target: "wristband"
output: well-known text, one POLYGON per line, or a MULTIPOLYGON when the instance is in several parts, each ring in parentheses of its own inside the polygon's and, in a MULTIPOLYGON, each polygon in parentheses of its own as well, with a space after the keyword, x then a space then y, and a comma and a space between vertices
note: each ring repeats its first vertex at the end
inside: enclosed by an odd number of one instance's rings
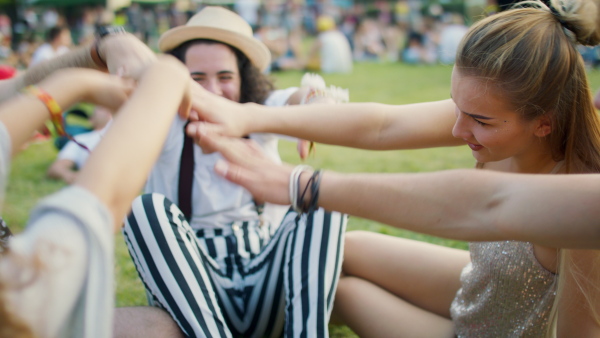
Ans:
POLYGON ((99 53, 99 46, 100 40, 101 39, 97 38, 92 45, 90 49, 90 55, 94 63, 101 70, 107 71, 108 69, 107 63, 102 59, 99 53))
POLYGON ((51 96, 45 91, 36 86, 32 85, 25 88, 25 91, 31 95, 37 98, 45 105, 49 112, 51 121, 54 126, 56 131, 60 136, 64 136, 66 134, 64 126, 64 122, 62 116, 63 111, 59 104, 55 100, 52 96, 51 96))
POLYGON ((100 70, 108 70, 107 62, 101 58, 99 51, 99 45, 102 39, 104 39, 106 36, 120 34, 125 34, 126 32, 125 28, 121 26, 101 26, 97 28, 96 34, 96 38, 90 49, 90 55, 94 63, 98 66, 100 70))
POLYGON ((24 89, 24 92, 40 100, 45 106, 48 110, 50 115, 50 119, 55 129, 56 133, 60 136, 64 136, 89 152, 90 150, 84 145, 77 141, 70 135, 66 132, 63 117, 63 113, 62 109, 55 99, 52 96, 42 89, 34 85, 30 85, 24 89))

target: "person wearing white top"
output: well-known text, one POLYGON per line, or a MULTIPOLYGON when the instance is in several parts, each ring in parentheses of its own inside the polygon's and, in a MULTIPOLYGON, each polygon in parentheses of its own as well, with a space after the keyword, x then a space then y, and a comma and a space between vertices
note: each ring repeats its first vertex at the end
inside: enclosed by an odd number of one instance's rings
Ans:
POLYGON ((30 66, 34 65, 41 62, 67 53, 72 43, 70 30, 66 27, 62 26, 57 26, 50 29, 47 33, 47 37, 46 42, 37 48, 32 55, 30 66))
POLYGON ((95 148, 102 138, 111 121, 111 115, 109 111, 102 107, 96 107, 90 121, 92 123, 94 130, 74 136, 61 150, 58 154, 56 159, 49 167, 47 173, 48 177, 62 180, 69 184, 73 183, 77 175, 78 170, 82 168, 90 155, 92 150, 95 148))

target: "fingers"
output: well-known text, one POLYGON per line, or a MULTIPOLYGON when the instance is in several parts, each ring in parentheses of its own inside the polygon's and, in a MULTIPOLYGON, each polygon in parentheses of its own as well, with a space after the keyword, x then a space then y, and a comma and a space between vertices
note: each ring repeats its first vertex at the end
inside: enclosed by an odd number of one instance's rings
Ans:
POLYGON ((309 153, 309 149, 310 143, 309 141, 300 139, 297 144, 297 150, 301 159, 303 160, 307 158, 309 153))
POLYGON ((217 136, 221 135, 221 128, 220 126, 203 122, 195 122, 191 121, 186 130, 186 134, 193 139, 196 144, 202 148, 204 154, 211 153, 217 151, 213 147, 212 143, 207 142, 209 136, 217 136))
POLYGON ((192 105, 189 89, 189 87, 186 87, 185 91, 184 89, 184 94, 178 110, 178 114, 182 119, 186 119, 189 117, 192 105))
POLYGON ((239 166, 227 162, 223 160, 218 160, 214 168, 215 172, 226 179, 231 182, 242 186, 247 187, 248 180, 245 180, 244 169, 239 166))

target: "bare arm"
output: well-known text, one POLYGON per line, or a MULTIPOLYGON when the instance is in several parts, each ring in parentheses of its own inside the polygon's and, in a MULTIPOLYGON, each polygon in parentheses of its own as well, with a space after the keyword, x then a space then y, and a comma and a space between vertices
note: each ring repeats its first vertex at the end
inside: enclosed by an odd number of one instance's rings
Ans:
MULTIPOLYGON (((93 70, 79 69, 60 70, 37 85, 48 92, 56 101, 60 107, 68 107, 82 100, 100 104, 115 109, 127 98, 128 85, 119 79, 93 70)), ((7 101, 0 106, 0 119, 7 128, 11 138, 13 154, 19 151, 24 143, 29 140, 34 131, 39 129, 49 117, 48 109, 40 100, 30 95, 17 95, 11 100, 7 101)))
POLYGON ((589 187, 600 183, 600 175, 554 176, 503 174, 472 169, 420 174, 352 174, 348 175, 326 172, 322 181, 319 205, 326 209, 339 211, 374 220, 397 227, 442 237, 470 241, 486 241, 511 240, 528 241, 551 247, 600 248, 600 228, 598 222, 600 211, 594 206, 600 196, 598 190, 589 187))
POLYGON ((204 148, 199 132, 201 128, 208 132, 221 133, 232 136, 238 136, 254 132, 268 132, 282 134, 323 143, 367 149, 385 150, 394 149, 411 149, 444 146, 461 145, 463 141, 452 136, 452 129, 456 118, 454 114, 455 105, 451 100, 396 106, 373 103, 355 103, 335 105, 317 104, 306 106, 282 107, 265 107, 257 105, 241 105, 221 100, 203 92, 200 101, 200 118, 211 123, 204 123, 203 127, 198 127, 199 122, 190 126, 188 132, 204 148))
MULTIPOLYGON (((338 211, 377 221, 397 227, 447 238, 472 241, 516 240, 527 241, 551 247, 580 248, 600 248, 600 210, 597 206, 600 192, 600 175, 522 175, 474 170, 455 170, 442 172, 411 174, 341 174, 327 171, 323 174, 318 205, 328 210, 338 211)), ((276 165, 262 157, 254 148, 239 140, 207 137, 207 141, 221 153, 230 163, 221 163, 214 169, 233 182, 243 186, 259 199, 278 204, 290 204, 288 186, 292 167, 285 165, 276 165), (251 151, 254 156, 248 156, 251 151)), ((301 176, 301 187, 305 186, 310 174, 306 173, 301 176)))
MULTIPOLYGON (((106 62, 111 73, 116 73, 120 67, 125 74, 136 78, 142 70, 150 63, 156 59, 155 54, 137 38, 130 34, 119 34, 103 38, 99 45, 99 52, 102 59, 106 62)), ((40 82, 51 74, 58 70, 66 68, 83 68, 98 69, 99 67, 93 60, 91 56, 91 45, 74 49, 63 55, 37 64, 29 68, 12 79, 0 81, 0 102, 4 101, 13 97, 25 86, 40 82)))
POLYGON ((47 171, 47 177, 55 179, 62 180, 68 184, 72 184, 77 176, 77 172, 75 163, 71 160, 67 159, 56 159, 50 166, 47 171))
POLYGON ((82 186, 97 196, 112 212, 115 219, 115 231, 119 230, 123 218, 129 210, 131 202, 140 191, 159 153, 175 114, 183 100, 182 114, 187 116, 189 110, 187 98, 190 81, 188 70, 173 57, 166 57, 150 66, 141 79, 136 90, 128 101, 122 106, 112 124, 78 175, 75 184, 82 186))

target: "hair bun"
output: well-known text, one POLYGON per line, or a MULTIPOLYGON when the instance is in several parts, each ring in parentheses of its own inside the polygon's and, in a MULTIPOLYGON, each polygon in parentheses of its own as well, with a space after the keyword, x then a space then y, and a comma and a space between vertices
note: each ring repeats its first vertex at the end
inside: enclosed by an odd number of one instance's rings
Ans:
POLYGON ((572 32, 576 41, 581 44, 586 45, 596 45, 600 43, 600 17, 599 13, 600 7, 600 0, 550 0, 550 7, 553 13, 564 28, 572 32))

